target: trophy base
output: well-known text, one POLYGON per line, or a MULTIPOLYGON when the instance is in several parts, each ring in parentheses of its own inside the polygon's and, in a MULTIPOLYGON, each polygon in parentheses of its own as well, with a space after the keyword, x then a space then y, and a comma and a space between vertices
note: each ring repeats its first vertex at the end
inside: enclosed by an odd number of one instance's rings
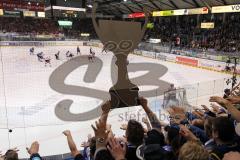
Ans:
POLYGON ((111 107, 112 109, 117 108, 121 108, 133 106, 137 106, 140 105, 139 100, 139 95, 138 93, 139 89, 136 85, 135 87, 123 89, 114 89, 114 87, 112 87, 109 91, 109 92, 111 96, 111 107))

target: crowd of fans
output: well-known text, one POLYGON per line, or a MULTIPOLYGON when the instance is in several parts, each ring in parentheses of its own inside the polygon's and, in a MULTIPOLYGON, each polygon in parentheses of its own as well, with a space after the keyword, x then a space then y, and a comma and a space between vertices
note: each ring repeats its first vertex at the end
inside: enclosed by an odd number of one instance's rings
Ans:
POLYGON ((57 34, 61 33, 61 31, 58 27, 57 23, 56 22, 51 20, 52 19, 41 19, 25 18, 7 17, 0 17, 0 31, 4 33, 17 33, 33 35, 43 34, 44 35, 57 34))
POLYGON ((12 17, 0 17, 0 33, 16 33, 22 35, 29 35, 33 36, 40 35, 52 35, 58 37, 59 34, 64 34, 66 38, 79 38, 82 32, 83 33, 90 33, 91 38, 96 38, 96 34, 95 34, 91 19, 80 19, 82 20, 74 19, 69 20, 72 21, 73 25, 69 27, 67 27, 59 26, 58 21, 59 20, 47 19, 26 18, 12 17))
MULTIPOLYGON (((225 17, 221 14, 217 15, 201 15, 197 19, 197 15, 189 16, 179 16, 167 17, 151 20, 154 24, 153 29, 148 29, 146 33, 146 39, 151 38, 157 38, 161 39, 162 43, 174 44, 180 47, 191 49, 212 49, 218 51, 231 52, 235 52, 240 51, 240 33, 239 35, 240 27, 240 16, 237 14, 227 14, 225 17), (201 29, 200 26, 201 22, 215 22, 215 29, 201 29), (180 43, 176 42, 178 38, 180 43)), ((92 22, 91 18, 79 19, 69 19, 73 22, 73 26, 69 28, 65 28, 58 25, 57 20, 47 19, 22 18, 6 17, 0 17, 0 31, 9 33, 13 32, 25 34, 34 34, 32 35, 41 34, 56 34, 63 33, 65 37, 72 38, 79 38, 81 33, 90 33, 90 38, 97 38, 92 22)))
POLYGON ((224 19, 222 14, 214 15, 197 15, 200 17, 194 16, 181 16, 177 18, 175 17, 164 17, 159 20, 155 20, 155 25, 153 29, 148 31, 147 38, 151 37, 153 38, 157 38, 161 39, 163 43, 167 43, 190 49, 213 49, 216 51, 233 52, 240 51, 240 38, 239 34, 240 28, 240 18, 239 14, 226 14, 224 19), (201 22, 213 22, 216 26, 212 29, 203 29, 199 26, 201 26, 201 22), (175 40, 179 37, 181 41, 178 45, 175 40))
MULTIPOLYGON (((237 108, 240 103, 240 94, 238 93, 231 96, 230 92, 224 95, 224 98, 215 96, 210 98, 209 101, 213 103, 208 107, 204 105, 200 106, 203 108, 196 108, 191 112, 186 111, 180 106, 171 106, 168 110, 170 120, 167 124, 160 121, 154 112, 150 108, 146 99, 142 97, 139 99, 142 107, 145 112, 147 117, 141 123, 133 119, 129 120, 127 125, 121 126, 121 129, 125 130, 125 135, 122 137, 117 137, 111 129, 111 123, 107 121, 112 102, 108 101, 102 105, 102 113, 100 118, 91 126, 94 132, 94 136, 88 136, 88 140, 81 145, 85 148, 81 153, 76 146, 70 130, 65 130, 63 133, 66 137, 70 151, 75 160, 154 160, 240 160, 240 112, 237 108)), ((41 160, 39 152, 39 142, 34 142, 27 150, 30 155, 30 160, 41 160)), ((7 160, 18 160, 17 149, 10 149, 1 157, 7 160)))
POLYGON ((239 46, 240 39, 240 35, 238 34, 240 30, 240 17, 238 16, 232 16, 231 18, 227 20, 227 22, 223 24, 216 27, 217 28, 211 31, 210 29, 210 35, 208 38, 207 43, 210 43, 210 48, 214 48, 217 50, 221 50, 227 52, 233 52, 240 51, 240 44, 239 46))

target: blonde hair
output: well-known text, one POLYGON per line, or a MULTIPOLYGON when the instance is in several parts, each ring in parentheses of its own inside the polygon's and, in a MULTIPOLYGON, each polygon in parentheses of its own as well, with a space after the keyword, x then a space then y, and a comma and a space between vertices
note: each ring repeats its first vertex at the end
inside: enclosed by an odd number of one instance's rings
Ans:
POLYGON ((209 159, 209 155, 207 151, 205 150, 203 146, 202 146, 198 143, 193 141, 189 141, 183 145, 180 150, 179 155, 179 160, 207 160, 209 159))

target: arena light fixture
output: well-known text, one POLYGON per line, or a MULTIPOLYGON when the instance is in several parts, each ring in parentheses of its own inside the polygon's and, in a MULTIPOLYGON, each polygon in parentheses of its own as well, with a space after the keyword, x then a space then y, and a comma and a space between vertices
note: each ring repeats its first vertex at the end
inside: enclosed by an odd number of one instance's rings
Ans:
POLYGON ((72 21, 60 20, 58 22, 59 26, 72 26, 73 22, 72 21))
POLYGON ((90 4, 88 5, 86 6, 90 8, 94 7, 90 4))
MULTIPOLYGON (((52 6, 52 9, 57 10, 72 11, 84 12, 87 10, 84 8, 80 8, 70 7, 56 6, 52 6)), ((51 7, 47 7, 46 6, 45 11, 51 10, 51 7)))
POLYGON ((89 37, 91 35, 88 33, 81 33, 80 35, 83 37, 89 37))

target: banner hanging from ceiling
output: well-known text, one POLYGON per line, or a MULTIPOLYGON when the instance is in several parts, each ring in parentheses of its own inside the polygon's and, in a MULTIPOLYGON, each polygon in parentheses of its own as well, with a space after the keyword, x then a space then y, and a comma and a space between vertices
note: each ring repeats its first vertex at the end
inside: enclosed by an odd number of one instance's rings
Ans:
POLYGON ((236 12, 240 12, 240 4, 235 4, 237 5, 232 5, 222 6, 218 6, 212 7, 212 13, 227 13, 236 12))
POLYGON ((202 8, 186 9, 171 10, 161 11, 155 11, 152 13, 154 17, 155 16, 172 16, 187 15, 203 14, 207 14, 209 13, 209 9, 206 7, 202 7, 202 8))

